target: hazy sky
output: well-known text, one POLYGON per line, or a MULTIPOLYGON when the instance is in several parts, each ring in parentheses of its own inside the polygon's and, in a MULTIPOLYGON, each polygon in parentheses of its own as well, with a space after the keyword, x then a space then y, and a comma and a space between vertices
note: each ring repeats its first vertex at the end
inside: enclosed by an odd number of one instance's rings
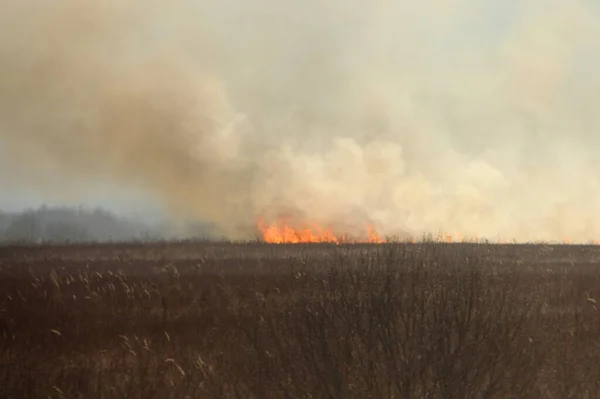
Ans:
MULTIPOLYGON (((43 190, 36 189, 35 185, 31 186, 26 184, 14 184, 8 176, 12 174, 17 174, 20 167, 20 162, 7 162, 7 158, 2 156, 3 151, 0 147, 0 211, 17 211, 25 209, 36 208, 42 205, 51 205, 83 206, 91 208, 98 206, 109 209, 119 214, 130 215, 161 214, 162 210, 158 202, 152 198, 152 193, 145 192, 122 185, 98 182, 85 182, 82 186, 81 193, 74 198, 62 197, 53 192, 49 195, 43 190)), ((61 183, 60 175, 52 175, 52 184, 58 187, 61 183)), ((28 162, 24 158, 21 162, 28 162)))
POLYGON ((258 218, 290 217, 298 223, 315 222, 347 231, 373 222, 383 234, 418 234, 437 231, 511 239, 600 239, 600 133, 600 77, 600 5, 592 0, 443 0, 424 2, 381 0, 312 0, 288 2, 277 0, 182 0, 170 2, 108 0, 100 4, 75 1, 7 0, 0 5, 0 53, 5 61, 0 72, 0 207, 30 206, 42 202, 101 204, 119 210, 156 209, 159 204, 174 217, 210 219, 231 237, 251 236, 258 218))

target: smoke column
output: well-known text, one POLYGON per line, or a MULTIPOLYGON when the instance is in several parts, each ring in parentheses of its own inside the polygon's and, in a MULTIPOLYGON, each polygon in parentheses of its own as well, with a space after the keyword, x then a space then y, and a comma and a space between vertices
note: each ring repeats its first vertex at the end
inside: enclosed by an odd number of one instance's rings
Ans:
POLYGON ((4 0, 0 6, 0 132, 3 170, 0 177, 14 186, 34 188, 47 197, 78 198, 89 181, 106 181, 156 194, 175 218, 195 218, 214 222, 230 238, 252 238, 259 218, 271 220, 285 215, 350 231, 371 222, 383 236, 445 232, 470 236, 524 240, 600 240, 600 159, 596 151, 600 142, 600 77, 600 9, 595 2, 551 0, 496 1, 454 0, 430 2, 345 0, 284 2, 279 0, 159 1, 4 0))

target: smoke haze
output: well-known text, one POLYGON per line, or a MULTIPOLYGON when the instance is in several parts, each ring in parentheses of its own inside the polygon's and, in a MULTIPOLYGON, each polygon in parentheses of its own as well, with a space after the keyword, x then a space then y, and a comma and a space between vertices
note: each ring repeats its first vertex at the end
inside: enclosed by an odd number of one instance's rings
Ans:
POLYGON ((179 0, 168 2, 133 0, 80 1, 4 0, 0 8, 0 142, 3 149, 0 175, 5 187, 35 188, 44 197, 64 200, 82 198, 91 182, 109 182, 157 197, 174 218, 209 220, 230 238, 253 238, 259 217, 270 221, 282 216, 333 226, 347 234, 372 222, 383 236, 444 232, 469 236, 523 240, 600 240, 600 159, 595 152, 600 142, 600 76, 600 11, 595 2, 552 0, 495 1, 455 0, 422 2, 379 0, 375 1, 179 0))

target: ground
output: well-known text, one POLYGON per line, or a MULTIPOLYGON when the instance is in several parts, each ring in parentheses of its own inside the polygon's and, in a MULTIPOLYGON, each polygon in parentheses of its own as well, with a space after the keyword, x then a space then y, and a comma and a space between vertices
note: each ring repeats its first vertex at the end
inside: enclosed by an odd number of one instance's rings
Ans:
POLYGON ((424 243, 420 244, 310 245, 274 245, 259 243, 176 242, 166 243, 11 246, 0 247, 0 398, 482 398, 589 398, 600 397, 600 319, 596 301, 600 301, 600 246, 509 245, 424 243))

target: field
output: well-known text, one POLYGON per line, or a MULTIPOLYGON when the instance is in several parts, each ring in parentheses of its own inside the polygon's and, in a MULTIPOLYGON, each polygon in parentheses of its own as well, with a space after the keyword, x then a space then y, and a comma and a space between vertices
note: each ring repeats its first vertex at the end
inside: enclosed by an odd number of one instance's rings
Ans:
POLYGON ((0 398, 504 398, 600 398, 600 302, 600 246, 453 244, 444 243, 355 245, 274 245, 255 243, 178 242, 172 243, 0 247, 0 398))

